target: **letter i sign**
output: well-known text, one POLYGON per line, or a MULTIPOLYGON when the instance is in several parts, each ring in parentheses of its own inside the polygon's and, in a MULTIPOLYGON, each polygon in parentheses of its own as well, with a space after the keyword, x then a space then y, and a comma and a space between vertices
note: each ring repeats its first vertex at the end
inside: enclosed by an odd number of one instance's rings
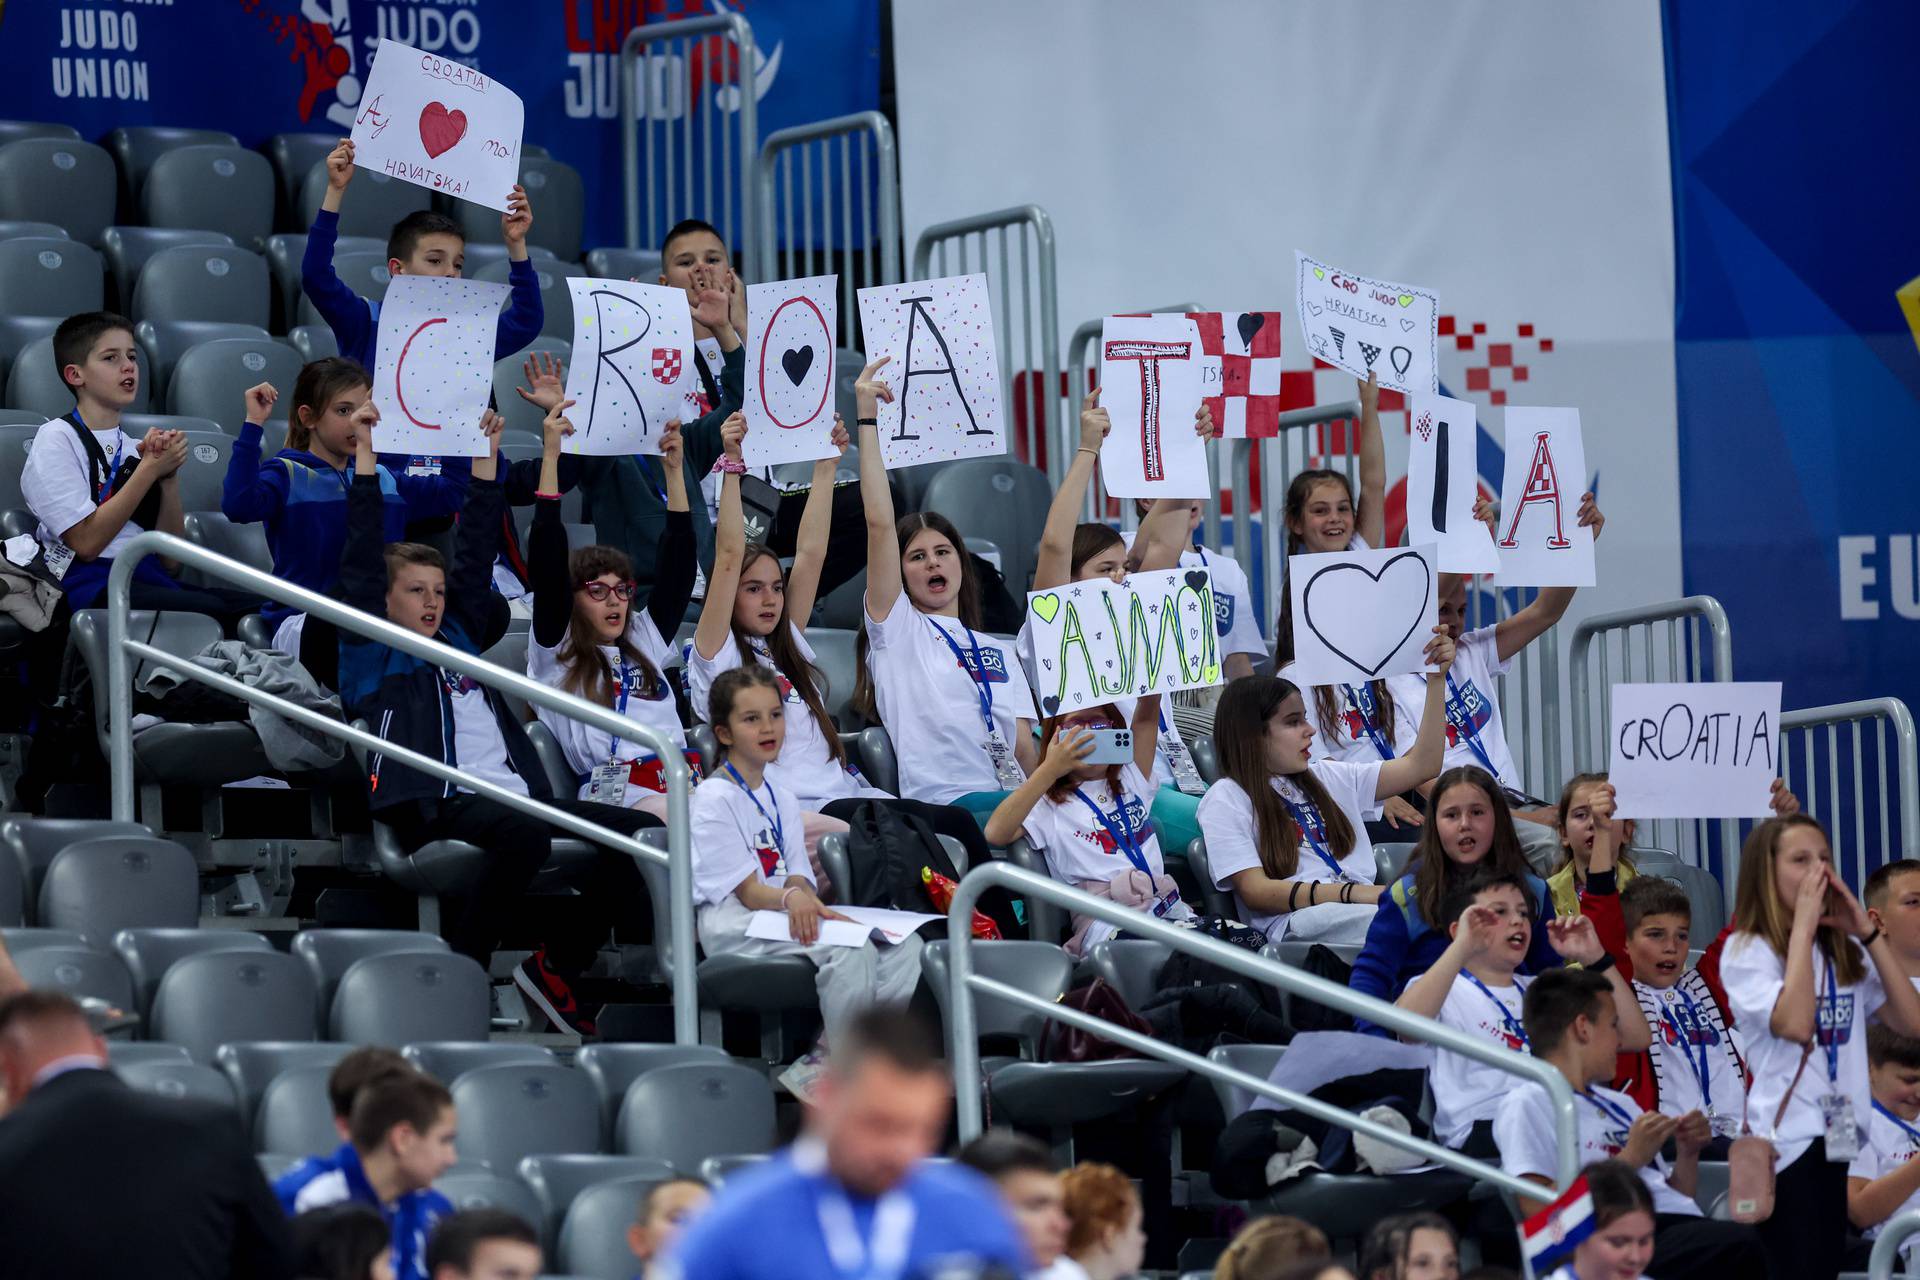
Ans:
POLYGON ((1504 548, 1515 548, 1517 530, 1523 515, 1530 506, 1540 503, 1550 504, 1553 518, 1553 533, 1545 545, 1555 550, 1568 548, 1571 544, 1564 533, 1560 490, 1550 445, 1550 433, 1542 431, 1535 434, 1532 459, 1520 501, 1515 506, 1506 532, 1498 544, 1504 548))

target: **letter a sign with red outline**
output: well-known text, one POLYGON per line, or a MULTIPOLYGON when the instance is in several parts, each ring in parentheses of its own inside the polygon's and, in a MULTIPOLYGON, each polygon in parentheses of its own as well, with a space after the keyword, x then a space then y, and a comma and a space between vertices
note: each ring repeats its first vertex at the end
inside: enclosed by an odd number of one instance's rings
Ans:
POLYGON ((1500 564, 1496 582, 1501 586, 1592 586, 1596 580, 1592 532, 1577 525, 1577 512, 1588 482, 1578 409, 1518 406, 1507 408, 1505 426, 1505 463, 1496 541, 1500 564))

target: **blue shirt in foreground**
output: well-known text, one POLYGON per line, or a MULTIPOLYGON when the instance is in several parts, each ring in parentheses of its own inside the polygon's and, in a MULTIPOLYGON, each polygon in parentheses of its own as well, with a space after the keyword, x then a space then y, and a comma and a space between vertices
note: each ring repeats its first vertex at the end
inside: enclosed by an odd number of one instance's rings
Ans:
POLYGON ((394 1244, 392 1261, 396 1280, 428 1280, 425 1264, 426 1243, 436 1222, 455 1211, 447 1197, 430 1188, 401 1195, 390 1205, 381 1203, 369 1182, 353 1145, 344 1143, 332 1156, 309 1158, 273 1182, 273 1190, 289 1216, 344 1201, 360 1203, 376 1209, 388 1223, 394 1244))

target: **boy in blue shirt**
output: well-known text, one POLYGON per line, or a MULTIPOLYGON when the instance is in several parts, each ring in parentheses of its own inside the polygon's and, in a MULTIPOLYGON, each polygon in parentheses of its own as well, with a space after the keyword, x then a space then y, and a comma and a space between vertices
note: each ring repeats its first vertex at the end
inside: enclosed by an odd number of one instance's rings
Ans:
POLYGON ((456 1118, 451 1094, 437 1081, 418 1072, 377 1078, 355 1096, 349 1122, 349 1142, 330 1156, 310 1158, 274 1182, 274 1192, 289 1215, 349 1200, 378 1209, 391 1227, 394 1242, 393 1263, 395 1280, 427 1280, 426 1242, 436 1223, 454 1212, 451 1202, 431 1186, 456 1160, 456 1118))

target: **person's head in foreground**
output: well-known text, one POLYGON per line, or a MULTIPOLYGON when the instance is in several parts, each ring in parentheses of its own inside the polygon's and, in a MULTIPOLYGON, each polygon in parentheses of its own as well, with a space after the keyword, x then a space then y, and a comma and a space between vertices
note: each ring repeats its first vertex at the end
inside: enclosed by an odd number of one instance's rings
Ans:
POLYGON ((107 1055, 105 1042, 94 1032, 79 1004, 61 992, 31 989, 0 1001, 0 1078, 11 1106, 24 1101, 41 1071, 59 1060, 92 1058, 104 1066, 107 1055))
POLYGON ((1576 1247, 1571 1264, 1553 1275, 1570 1280, 1636 1280, 1643 1275, 1654 1251, 1655 1222, 1651 1195, 1636 1169, 1621 1161, 1611 1159, 1588 1166, 1583 1172, 1593 1202, 1594 1226, 1592 1233, 1576 1247))
POLYGON ((837 1181, 860 1196, 877 1197, 902 1183, 916 1164, 933 1154, 945 1134, 952 1093, 939 1039, 922 1019, 902 1009, 874 1006, 860 1012, 836 1035, 818 1094, 813 1131, 825 1146, 828 1170, 837 1181))
POLYGON ((326 1087, 335 1127, 344 1142, 350 1140, 350 1123, 354 1102, 362 1092, 372 1085, 387 1079, 413 1076, 416 1071, 397 1050, 381 1046, 363 1046, 350 1052, 340 1059, 329 1073, 326 1087))
POLYGON ((1360 1280, 1458 1280, 1460 1273, 1457 1238, 1451 1225, 1442 1217, 1432 1212, 1411 1212, 1382 1219, 1367 1233, 1359 1257, 1360 1280))
POLYGON ((1307 1263, 1327 1264, 1332 1256, 1330 1242, 1319 1228, 1301 1219, 1285 1215, 1267 1215, 1248 1222, 1232 1240, 1217 1262, 1214 1271, 1214 1280, 1270 1280, 1282 1271, 1307 1263))
POLYGON ((1133 1183, 1122 1171, 1109 1164, 1084 1162, 1067 1171, 1063 1178, 1064 1205, 1070 1223, 1067 1253, 1086 1272, 1090 1280, 1114 1280, 1135 1275, 1142 1265, 1146 1243, 1143 1225, 1143 1207, 1133 1183))
POLYGON ((451 1095, 440 1082, 415 1071, 405 1076, 389 1076, 374 1081, 355 1096, 349 1121, 349 1138, 374 1188, 390 1195, 411 1193, 428 1188, 456 1162, 456 1116, 451 1095))
POLYGON ((1612 989, 1606 975, 1585 969, 1556 968, 1543 972, 1526 989, 1523 1006, 1523 1022, 1533 1054, 1558 1064, 1576 1089, 1607 1083, 1613 1075, 1621 1038, 1612 989))
POLYGON ((536 1229, 509 1211, 491 1208, 461 1210, 442 1220, 435 1228, 427 1246, 425 1264, 429 1280, 536 1280, 542 1269, 542 1254, 536 1229))
POLYGON ((295 1274, 303 1280, 394 1280, 392 1232, 379 1211, 358 1202, 345 1202, 303 1212, 292 1220, 295 1274))
POLYGON ((1048 1149, 1037 1140, 1010 1130, 1000 1129, 985 1132, 958 1152, 958 1160, 992 1180, 1021 1232, 1037 1272, 1051 1267, 1066 1250, 1069 1227, 1061 1175, 1056 1172, 1048 1149))
POLYGON ((654 1184, 640 1200, 633 1223, 627 1229, 628 1245, 635 1258, 641 1263, 643 1276, 648 1273, 651 1264, 665 1255, 687 1225, 711 1204, 712 1192, 703 1180, 692 1178, 674 1178, 654 1184))

